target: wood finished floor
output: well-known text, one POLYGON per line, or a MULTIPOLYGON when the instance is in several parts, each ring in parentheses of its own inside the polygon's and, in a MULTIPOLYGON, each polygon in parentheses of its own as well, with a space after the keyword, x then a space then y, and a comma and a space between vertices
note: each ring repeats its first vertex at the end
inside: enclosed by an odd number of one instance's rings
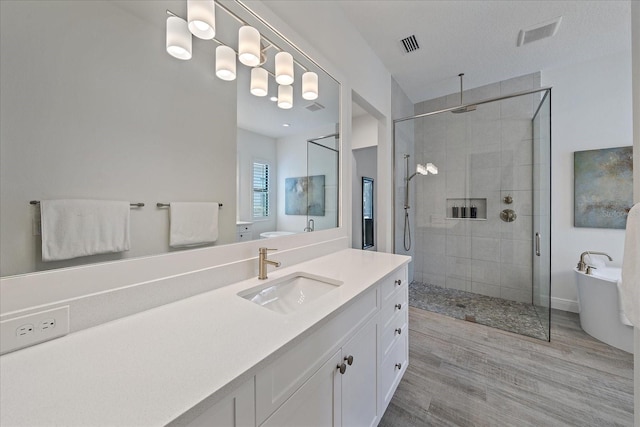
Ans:
POLYGON ((577 314, 553 310, 551 339, 549 343, 411 307, 409 308, 409 367, 380 423, 382 427, 425 426, 595 426, 633 426, 633 355, 614 348, 592 338, 580 328, 577 314))

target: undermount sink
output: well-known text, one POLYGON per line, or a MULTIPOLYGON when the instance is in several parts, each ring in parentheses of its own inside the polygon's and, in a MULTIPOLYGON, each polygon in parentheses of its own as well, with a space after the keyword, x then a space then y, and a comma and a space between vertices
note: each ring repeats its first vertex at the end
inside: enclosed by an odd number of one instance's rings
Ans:
POLYGON ((321 296, 341 286, 343 282, 333 279, 303 272, 296 272, 280 278, 272 280, 265 284, 238 293, 239 296, 261 306, 282 314, 287 314, 295 311, 315 300, 321 296))

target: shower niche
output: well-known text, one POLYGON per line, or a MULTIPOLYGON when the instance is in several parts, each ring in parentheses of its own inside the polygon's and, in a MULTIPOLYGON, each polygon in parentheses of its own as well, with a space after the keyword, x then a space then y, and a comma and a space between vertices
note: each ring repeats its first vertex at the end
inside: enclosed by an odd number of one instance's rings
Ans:
POLYGON ((446 219, 484 220, 487 219, 487 198, 446 198, 446 219))

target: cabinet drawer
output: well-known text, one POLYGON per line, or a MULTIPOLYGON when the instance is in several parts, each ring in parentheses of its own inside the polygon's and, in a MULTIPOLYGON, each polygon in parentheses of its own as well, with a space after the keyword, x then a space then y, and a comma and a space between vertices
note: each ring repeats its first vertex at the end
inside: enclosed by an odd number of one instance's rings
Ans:
POLYGON ((382 413, 386 409, 403 375, 407 368, 408 358, 407 344, 408 334, 403 333, 397 341, 392 347, 391 351, 380 367, 379 374, 380 387, 378 396, 382 399, 381 406, 382 413))
POLYGON ((382 307, 379 322, 383 330, 386 330, 394 319, 402 314, 406 314, 408 309, 408 296, 407 287, 403 287, 399 292, 392 294, 392 296, 382 307))
POLYGON ((408 334, 408 329, 405 315, 395 316, 388 328, 384 329, 382 333, 381 345, 382 353, 382 360, 387 357, 394 347, 394 344, 400 340, 403 336, 408 334))
POLYGON ((405 266, 395 271, 381 280, 380 285, 382 306, 384 306, 387 302, 393 296, 395 292, 401 289, 407 288, 407 267, 405 266))
POLYGON ((256 375, 256 410, 257 424, 259 425, 299 388, 330 356, 338 348, 377 311, 377 289, 373 288, 362 295, 354 303, 306 338, 256 375))
POLYGON ((250 224, 246 224, 244 225, 237 225, 237 233, 250 233, 252 229, 252 225, 250 224))

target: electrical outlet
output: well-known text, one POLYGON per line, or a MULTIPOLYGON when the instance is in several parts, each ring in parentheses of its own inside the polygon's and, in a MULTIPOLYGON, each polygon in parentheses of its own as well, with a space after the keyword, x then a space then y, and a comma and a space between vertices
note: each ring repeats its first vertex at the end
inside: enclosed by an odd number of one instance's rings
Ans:
POLYGON ((57 308, 0 321, 0 354, 6 353, 69 334, 69 305, 57 308))

